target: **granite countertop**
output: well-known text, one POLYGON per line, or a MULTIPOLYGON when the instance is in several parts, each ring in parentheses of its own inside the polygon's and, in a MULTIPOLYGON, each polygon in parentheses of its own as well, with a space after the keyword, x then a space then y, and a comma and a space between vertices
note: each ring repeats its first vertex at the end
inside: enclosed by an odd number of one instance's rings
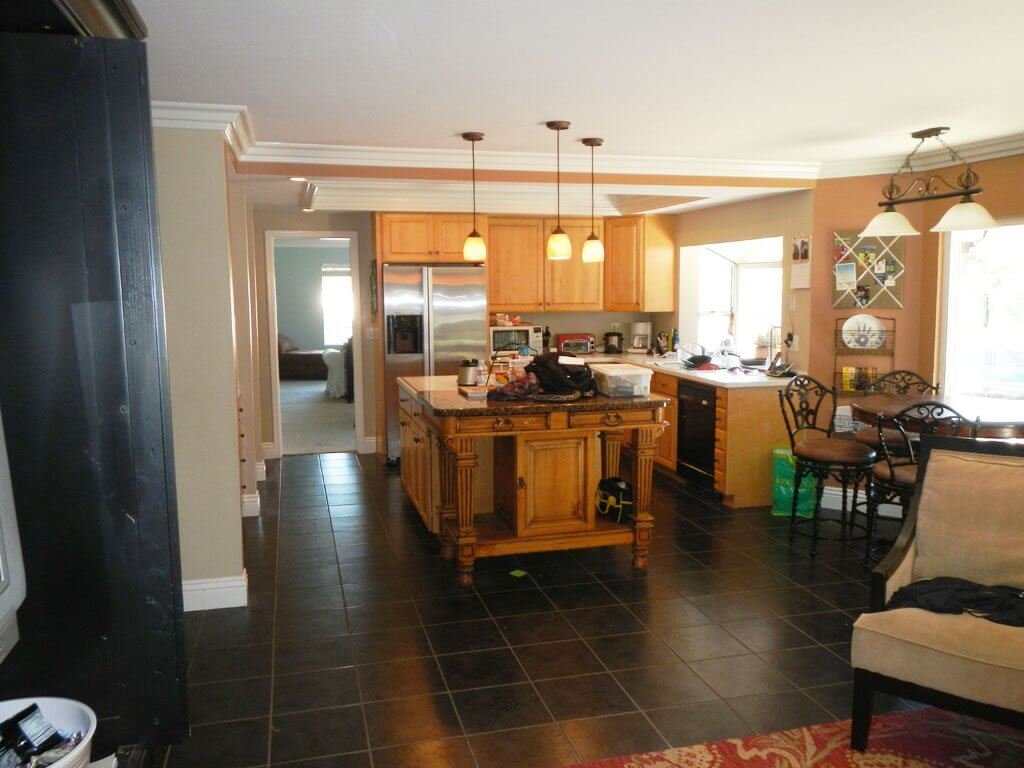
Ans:
POLYGON ((669 402, 665 397, 656 394, 633 397, 610 397, 598 394, 592 397, 570 402, 553 402, 526 400, 514 401, 471 400, 459 394, 455 376, 421 376, 417 377, 400 377, 398 381, 412 391, 419 402, 436 417, 453 416, 500 416, 568 411, 573 412, 637 409, 664 406, 669 402))
POLYGON ((610 354, 602 353, 579 356, 589 363, 624 363, 644 367, 677 378, 716 387, 729 388, 767 388, 780 389, 788 383, 791 379, 770 377, 762 373, 753 373, 733 372, 725 370, 709 371, 697 371, 683 368, 672 358, 661 358, 651 355, 632 353, 610 354))

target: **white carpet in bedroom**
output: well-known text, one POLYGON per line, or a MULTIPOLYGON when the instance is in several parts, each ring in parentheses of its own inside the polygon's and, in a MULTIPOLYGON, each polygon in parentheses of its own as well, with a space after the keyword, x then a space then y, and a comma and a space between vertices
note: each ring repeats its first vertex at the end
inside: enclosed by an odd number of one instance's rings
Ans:
POLYGON ((284 380, 280 382, 283 449, 285 455, 348 451, 355 451, 354 404, 349 404, 343 399, 329 398, 325 391, 326 381, 306 381, 284 380))

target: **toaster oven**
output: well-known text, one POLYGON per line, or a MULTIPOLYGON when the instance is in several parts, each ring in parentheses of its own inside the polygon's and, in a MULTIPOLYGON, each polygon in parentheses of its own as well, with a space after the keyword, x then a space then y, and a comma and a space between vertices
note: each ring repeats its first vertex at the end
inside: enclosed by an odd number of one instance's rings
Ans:
POLYGON ((588 333, 569 333, 567 334, 558 334, 556 338, 557 348, 560 353, 585 354, 593 353, 596 349, 596 339, 594 334, 588 333))

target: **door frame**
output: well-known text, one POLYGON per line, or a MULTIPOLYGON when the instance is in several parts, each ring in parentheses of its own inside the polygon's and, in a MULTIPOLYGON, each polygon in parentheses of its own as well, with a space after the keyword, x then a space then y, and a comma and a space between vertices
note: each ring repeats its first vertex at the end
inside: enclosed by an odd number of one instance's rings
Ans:
POLYGON ((267 309, 269 332, 268 338, 270 363, 273 416, 273 449, 276 457, 282 457, 283 451, 280 394, 279 362, 277 353, 278 323, 274 243, 278 240, 303 239, 322 237, 344 237, 349 239, 350 265, 354 308, 352 344, 354 401, 355 405, 355 441, 357 453, 373 453, 376 449, 375 441, 367 441, 364 414, 362 315, 363 301, 360 274, 360 249, 358 232, 349 231, 268 230, 265 234, 265 246, 267 309))

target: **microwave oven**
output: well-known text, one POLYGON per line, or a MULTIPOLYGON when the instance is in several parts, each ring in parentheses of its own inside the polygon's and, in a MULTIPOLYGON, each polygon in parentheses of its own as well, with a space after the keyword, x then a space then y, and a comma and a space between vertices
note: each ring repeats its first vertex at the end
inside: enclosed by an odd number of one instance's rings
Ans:
POLYGON ((489 330, 489 341, 491 353, 523 346, 529 347, 537 354, 544 352, 542 348, 543 342, 543 331, 540 325, 521 325, 519 326, 492 326, 489 330))

